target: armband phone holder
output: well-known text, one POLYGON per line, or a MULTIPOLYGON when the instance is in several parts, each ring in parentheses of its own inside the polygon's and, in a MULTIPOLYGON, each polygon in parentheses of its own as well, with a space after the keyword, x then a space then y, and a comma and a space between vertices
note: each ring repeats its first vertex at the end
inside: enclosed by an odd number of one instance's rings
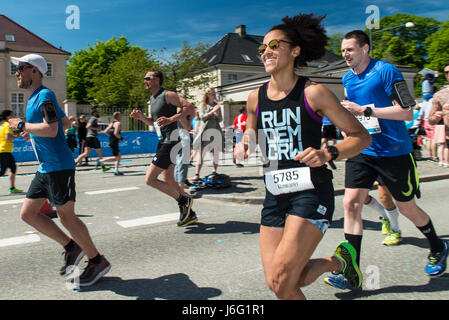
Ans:
POLYGON ((392 93, 390 97, 392 100, 396 100, 401 106, 403 108, 410 108, 416 105, 416 101, 415 100, 410 93, 407 86, 406 82, 403 80, 397 82, 393 84, 392 93))

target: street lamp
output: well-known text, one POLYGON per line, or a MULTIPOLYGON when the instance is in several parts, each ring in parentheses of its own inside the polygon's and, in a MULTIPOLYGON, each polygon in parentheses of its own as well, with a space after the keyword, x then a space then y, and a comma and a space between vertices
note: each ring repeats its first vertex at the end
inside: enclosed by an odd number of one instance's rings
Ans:
POLYGON ((370 55, 372 59, 373 57, 373 45, 372 34, 378 33, 386 31, 404 27, 408 28, 412 28, 416 26, 415 25, 413 22, 407 22, 398 26, 387 28, 379 30, 373 32, 372 29, 369 29, 370 50, 370 55))

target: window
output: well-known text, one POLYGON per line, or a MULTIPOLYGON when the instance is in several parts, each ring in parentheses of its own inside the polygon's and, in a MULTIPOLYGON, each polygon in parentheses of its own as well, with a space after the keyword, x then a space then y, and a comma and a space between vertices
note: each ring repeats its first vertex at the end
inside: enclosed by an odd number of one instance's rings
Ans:
POLYGON ((10 75, 15 75, 15 72, 18 71, 18 67, 12 63, 10 61, 10 75))
POLYGON ((25 100, 24 93, 13 92, 12 94, 11 92, 11 97, 10 103, 11 109, 14 113, 16 117, 21 118, 25 118, 25 100))
POLYGON ((10 34, 5 34, 5 40, 11 42, 15 42, 16 40, 15 41, 15 36, 10 34))
POLYGON ((230 82, 237 81, 237 74, 228 74, 228 81, 230 82))
POLYGON ((216 57, 216 55, 212 56, 208 62, 208 64, 211 64, 212 62, 216 57))
POLYGON ((47 71, 46 76, 49 77, 53 77, 53 64, 48 62, 47 65, 47 71))
POLYGON ((249 56, 245 54, 241 54, 241 55, 245 62, 251 62, 253 61, 249 56))

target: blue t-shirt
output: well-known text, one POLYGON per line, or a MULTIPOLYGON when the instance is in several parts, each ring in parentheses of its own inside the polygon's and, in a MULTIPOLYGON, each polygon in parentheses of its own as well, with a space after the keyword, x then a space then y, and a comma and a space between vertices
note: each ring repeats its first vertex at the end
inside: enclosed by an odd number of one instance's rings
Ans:
POLYGON ((323 116, 322 119, 322 125, 325 126, 329 126, 334 124, 327 118, 328 117, 323 116))
MULTIPOLYGON (((347 99, 362 106, 372 104, 377 108, 388 107, 393 105, 390 97, 394 83, 403 80, 401 72, 393 65, 384 61, 371 59, 369 64, 362 74, 357 75, 351 70, 344 75, 342 80, 347 92, 347 99)), ((405 125, 404 121, 384 119, 378 118, 381 129, 381 133, 371 134, 372 144, 361 153, 363 154, 382 157, 390 157, 408 154, 413 151, 412 144, 405 125)))
POLYGON ((59 119, 58 122, 58 132, 55 138, 45 137, 40 137, 33 134, 30 135, 32 145, 39 163, 38 171, 42 173, 47 173, 64 170, 75 170, 75 165, 71 151, 66 141, 62 124, 62 119, 66 116, 62 109, 58 105, 56 98, 53 92, 44 86, 40 86, 30 97, 27 104, 26 115, 26 119, 28 123, 43 123, 42 106, 44 102, 51 101, 55 104, 56 112, 59 119))

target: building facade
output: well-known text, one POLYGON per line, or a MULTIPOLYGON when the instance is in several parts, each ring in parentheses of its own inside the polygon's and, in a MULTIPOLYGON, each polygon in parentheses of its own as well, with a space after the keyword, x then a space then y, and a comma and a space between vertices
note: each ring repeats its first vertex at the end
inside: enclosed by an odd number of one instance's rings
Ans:
POLYGON ((4 15, 0 15, 0 112, 6 109, 12 110, 17 117, 23 118, 25 114, 26 103, 28 99, 28 94, 26 90, 17 88, 17 80, 15 76, 16 68, 11 62, 11 57, 20 57, 32 53, 38 54, 44 57, 47 61, 48 71, 44 78, 43 84, 54 91, 59 105, 63 109, 63 104, 67 96, 66 63, 71 54, 61 49, 57 48, 4 15))

